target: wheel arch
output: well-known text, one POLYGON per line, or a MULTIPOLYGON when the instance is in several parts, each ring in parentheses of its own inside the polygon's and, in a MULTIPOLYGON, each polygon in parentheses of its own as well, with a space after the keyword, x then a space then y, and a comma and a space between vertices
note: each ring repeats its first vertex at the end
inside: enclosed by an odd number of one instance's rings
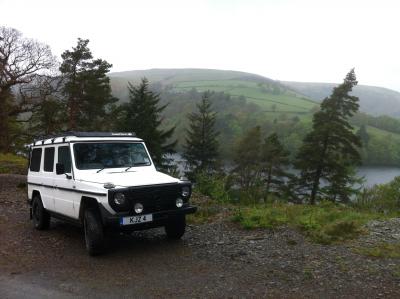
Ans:
POLYGON ((83 221, 84 213, 86 209, 94 209, 100 212, 99 208, 99 204, 96 198, 87 196, 82 196, 81 199, 79 211, 79 219, 82 223, 83 221))
POLYGON ((34 197, 38 196, 41 200, 41 195, 39 190, 34 189, 33 191, 32 189, 32 195, 30 200, 29 203, 32 204, 32 202, 34 198, 34 197))

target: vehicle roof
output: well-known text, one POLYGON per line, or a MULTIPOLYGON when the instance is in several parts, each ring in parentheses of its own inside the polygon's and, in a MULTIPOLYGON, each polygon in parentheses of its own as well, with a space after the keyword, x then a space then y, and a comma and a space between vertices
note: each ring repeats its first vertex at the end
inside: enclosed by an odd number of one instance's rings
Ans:
POLYGON ((43 136, 34 140, 34 142, 29 146, 36 146, 53 144, 70 142, 83 141, 136 141, 141 142, 144 140, 137 138, 135 133, 131 132, 66 132, 47 136, 43 136))

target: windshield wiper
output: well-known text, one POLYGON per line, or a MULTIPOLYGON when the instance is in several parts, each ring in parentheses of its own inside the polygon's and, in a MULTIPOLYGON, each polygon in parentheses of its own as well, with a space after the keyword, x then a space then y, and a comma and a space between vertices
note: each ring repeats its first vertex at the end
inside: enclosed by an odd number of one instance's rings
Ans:
POLYGON ((103 167, 96 172, 97 173, 98 173, 106 168, 104 167, 106 166, 101 166, 103 167))
POLYGON ((132 168, 133 167, 143 165, 148 165, 148 162, 138 162, 134 163, 131 167, 130 165, 129 167, 125 169, 125 172, 132 168))

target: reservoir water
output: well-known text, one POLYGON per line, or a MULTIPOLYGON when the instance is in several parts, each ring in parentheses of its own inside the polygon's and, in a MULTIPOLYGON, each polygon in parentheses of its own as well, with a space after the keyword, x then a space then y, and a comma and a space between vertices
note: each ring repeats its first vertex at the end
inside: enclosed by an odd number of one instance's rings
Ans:
POLYGON ((365 181, 364 186, 366 187, 370 187, 376 184, 380 184, 387 183, 394 179, 396 176, 400 176, 400 168, 396 167, 389 167, 369 166, 363 166, 358 168, 357 173, 360 176, 365 178, 365 181))
MULTIPOLYGON (((394 179, 396 176, 400 176, 400 167, 371 166, 362 166, 357 169, 357 173, 359 177, 364 177, 365 181, 363 185, 366 187, 371 187, 376 184, 382 184, 387 183, 394 179)), ((171 157, 177 166, 182 176, 183 175, 185 162, 181 155, 176 154, 171 157)))

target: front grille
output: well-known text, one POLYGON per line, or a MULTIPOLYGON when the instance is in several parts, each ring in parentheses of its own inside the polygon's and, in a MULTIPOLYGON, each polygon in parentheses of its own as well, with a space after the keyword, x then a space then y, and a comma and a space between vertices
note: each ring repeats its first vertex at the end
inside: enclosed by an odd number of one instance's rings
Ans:
POLYGON ((170 209, 176 208, 175 203, 176 199, 180 193, 180 187, 177 183, 173 185, 155 186, 147 187, 143 187, 139 189, 135 189, 129 190, 128 195, 129 200, 132 202, 131 212, 134 213, 134 204, 138 202, 142 203, 144 207, 143 213, 154 212, 170 209))
POLYGON ((180 196, 181 192, 182 184, 176 183, 171 184, 156 185, 136 187, 125 188, 127 189, 109 190, 109 203, 112 208, 117 212, 128 211, 135 215, 134 208, 135 203, 139 202, 143 204, 144 208, 143 213, 150 213, 165 210, 176 209, 175 200, 180 196), (122 207, 118 206, 114 203, 113 196, 115 192, 123 192, 127 200, 127 204, 122 207))

